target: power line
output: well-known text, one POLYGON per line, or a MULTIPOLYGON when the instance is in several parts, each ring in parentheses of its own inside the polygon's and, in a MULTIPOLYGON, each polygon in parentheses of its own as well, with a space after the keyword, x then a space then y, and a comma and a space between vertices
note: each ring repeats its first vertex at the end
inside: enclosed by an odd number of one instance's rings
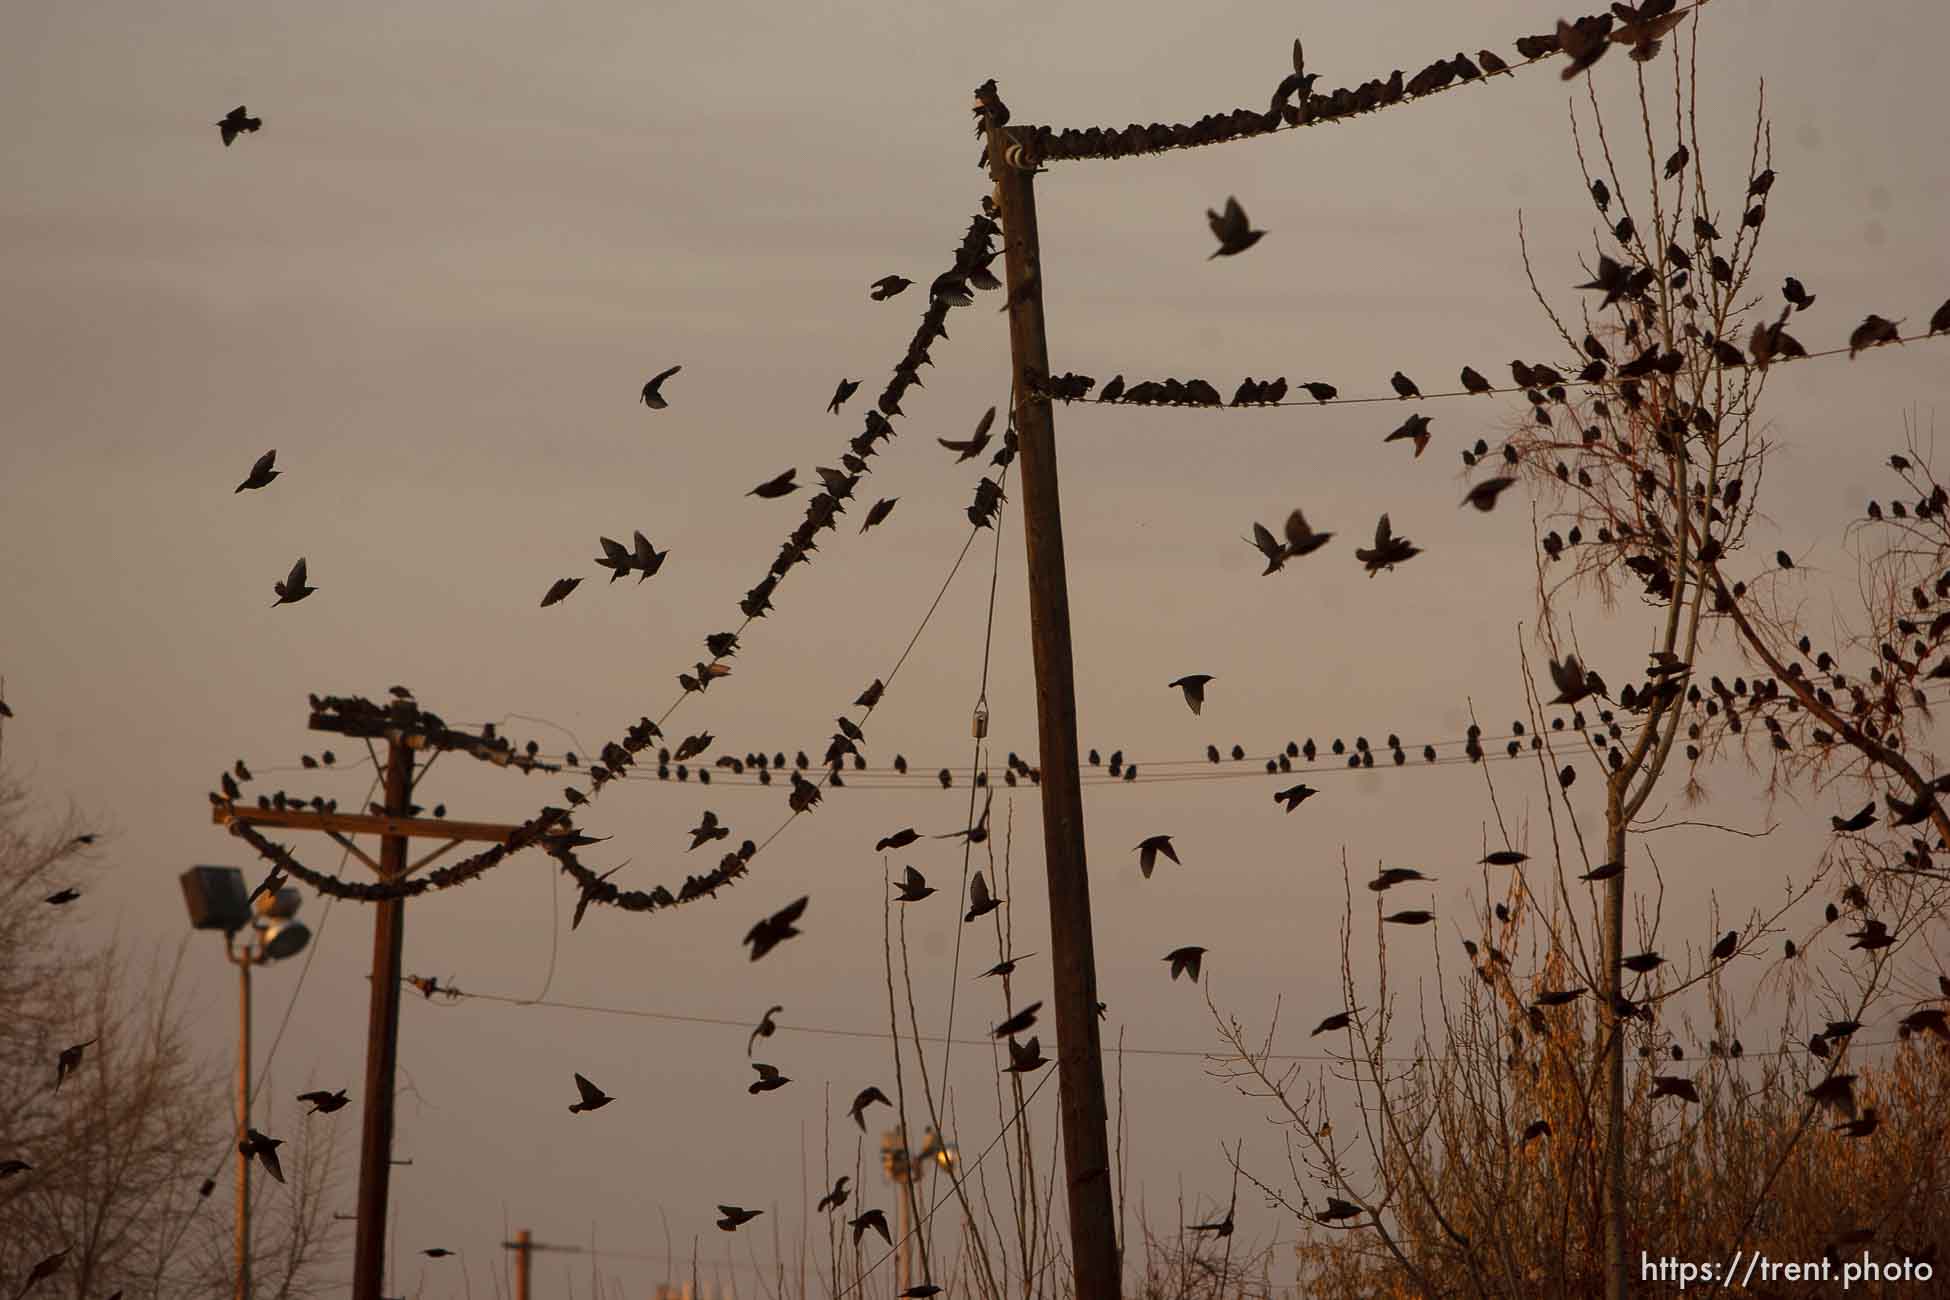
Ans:
MULTIPOLYGON (((1223 411, 1247 411, 1272 408, 1305 408, 1387 403, 1398 404, 1412 400, 1427 401, 1533 392, 1548 388, 1589 388, 1614 386, 1621 382, 1615 375, 1586 381, 1575 376, 1563 378, 1552 385, 1492 387, 1476 392, 1464 390, 1423 393, 1411 400, 1396 393, 1345 397, 1335 396, 1324 401, 1308 398, 1263 402, 1247 401, 1238 403, 1182 401, 1135 401, 1123 396, 1107 401, 1079 396, 1056 396, 1046 393, 1039 396, 1078 406, 1146 407, 1177 410, 1223 411)), ((1851 354, 1863 350, 1844 346, 1790 357, 1775 356, 1768 366, 1790 365, 1800 361, 1851 354)), ((1930 333, 1921 333, 1895 339, 1899 343, 1925 341, 1934 336, 1930 333)), ((1718 369, 1743 371, 1766 368, 1753 365, 1729 366, 1715 364, 1718 369)))

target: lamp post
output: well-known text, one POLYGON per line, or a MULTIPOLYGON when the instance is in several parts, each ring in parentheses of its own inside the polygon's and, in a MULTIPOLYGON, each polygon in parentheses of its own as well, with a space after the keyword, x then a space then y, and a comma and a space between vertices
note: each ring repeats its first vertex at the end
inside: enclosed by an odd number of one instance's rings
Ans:
POLYGON ((281 960, 302 951, 311 937, 308 928, 294 918, 302 902, 298 890, 287 887, 260 894, 253 905, 246 898, 241 869, 224 867, 194 867, 181 877, 193 929, 222 930, 227 959, 239 969, 240 1006, 236 1136, 240 1147, 237 1155, 234 1300, 250 1300, 250 1236, 249 1157, 242 1149, 249 1128, 251 1085, 251 967, 281 960))
POLYGON ((910 1152, 904 1147, 904 1130, 899 1128, 884 1133, 881 1148, 883 1171, 890 1182, 896 1185, 897 1223, 896 1242, 897 1292, 905 1292, 911 1285, 909 1230, 909 1186, 918 1180, 918 1175, 930 1166, 938 1170, 950 1169, 959 1159, 957 1144, 946 1140, 931 1126, 925 1130, 923 1143, 918 1151, 910 1152))

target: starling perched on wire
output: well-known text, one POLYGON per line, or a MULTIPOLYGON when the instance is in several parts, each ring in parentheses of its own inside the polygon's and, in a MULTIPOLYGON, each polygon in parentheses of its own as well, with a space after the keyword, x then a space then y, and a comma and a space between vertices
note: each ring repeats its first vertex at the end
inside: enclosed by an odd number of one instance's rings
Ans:
POLYGON ((1398 370, 1391 375, 1390 384, 1401 399, 1418 398, 1422 396, 1417 385, 1398 370))
POLYGON ((1472 394, 1483 394, 1493 392, 1493 387, 1486 378, 1469 366, 1463 366, 1460 376, 1461 382, 1466 391, 1472 394))

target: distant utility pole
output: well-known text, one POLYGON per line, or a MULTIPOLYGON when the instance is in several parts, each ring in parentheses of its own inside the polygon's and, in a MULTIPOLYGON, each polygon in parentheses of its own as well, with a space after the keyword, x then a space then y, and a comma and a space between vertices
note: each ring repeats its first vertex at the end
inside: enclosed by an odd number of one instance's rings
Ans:
POLYGON ((988 158, 1003 233, 1014 388, 1013 413, 1018 439, 1042 776, 1041 790, 1049 900, 1062 1133, 1076 1300, 1115 1300, 1121 1290, 1109 1167, 1107 1113, 1096 1003, 1097 991, 1081 797, 1071 635, 1045 329, 1033 165, 1020 164, 1014 130, 992 123, 988 132, 988 158))
POLYGON ((516 1230, 514 1240, 502 1242, 503 1249, 515 1253, 515 1280, 513 1300, 530 1300, 531 1255, 537 1251, 554 1251, 572 1253, 584 1253, 584 1247, 569 1245, 559 1245, 533 1241, 529 1229, 516 1230))
MULTIPOLYGON (((424 733, 375 717, 329 715, 314 708, 309 728, 386 742, 384 815, 308 811, 295 807, 272 809, 248 808, 235 801, 213 807, 213 821, 317 831, 326 834, 388 883, 398 882, 463 841, 506 843, 519 827, 410 817, 414 752, 431 744, 424 733), (448 842, 409 865, 406 847, 410 838, 434 838, 448 842), (350 834, 378 833, 382 844, 378 861, 355 846, 350 834)), ((404 915, 404 898, 379 900, 376 906, 352 1295, 353 1300, 381 1300, 393 1133, 404 915)))

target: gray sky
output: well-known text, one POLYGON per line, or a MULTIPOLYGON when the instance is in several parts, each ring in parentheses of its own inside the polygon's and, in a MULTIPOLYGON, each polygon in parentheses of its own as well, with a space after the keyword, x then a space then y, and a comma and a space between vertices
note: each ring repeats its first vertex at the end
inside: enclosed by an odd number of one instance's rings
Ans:
MULTIPOLYGON (((204 793, 240 754, 274 785, 360 800, 364 778, 276 773, 324 743, 304 730, 306 692, 377 695, 401 681, 451 720, 543 716, 594 744, 664 706, 803 508, 740 495, 788 465, 832 464, 914 328, 924 290, 872 304, 869 280, 940 272, 983 194, 968 88, 994 75, 1017 120, 1087 127, 1262 104, 1297 33, 1327 87, 1548 29, 1558 10, 1483 0, 1332 7, 1305 16, 1274 2, 792 6, 723 0, 637 5, 128 5, 16 3, 1 40, 0 369, 8 400, 0 531, 10 766, 114 832, 77 924, 174 942, 184 929, 175 875, 192 862, 256 863, 210 823, 204 793), (605 587, 588 558, 637 527, 673 554, 659 577, 605 587), (273 611, 271 585, 303 553, 318 595, 273 611), (225 151, 210 123, 241 101, 266 124, 225 151), (285 475, 261 494, 230 491, 269 446, 285 475), (662 413, 634 403, 644 378, 681 361, 662 413), (843 417, 821 409, 841 375, 868 380, 843 417), (535 608, 553 578, 591 579, 561 607, 535 608)), ((1521 712, 1514 651, 1534 620, 1528 509, 1460 515, 1459 447, 1509 431, 1523 411, 1504 398, 1430 404, 1436 443, 1420 463, 1379 440, 1405 413, 1391 406, 1219 413, 1058 408, 1083 741, 1150 763, 1240 743, 1261 756, 1292 737, 1458 740, 1472 701, 1491 735, 1521 712), (1297 505, 1343 537, 1314 560, 1264 581, 1241 534, 1297 505), (1382 509, 1429 554, 1371 582, 1348 555, 1382 509), (1218 678, 1198 719, 1163 684, 1195 670, 1218 678)), ((1520 274, 1518 210, 1545 290, 1561 308, 1595 230, 1565 123, 1571 89, 1543 68, 1350 123, 1136 161, 1056 165, 1038 182, 1052 364, 1094 375, 1328 378, 1347 395, 1381 393, 1395 367, 1442 388, 1465 362, 1497 378, 1510 356, 1565 360, 1520 274), (1268 236, 1246 256, 1211 263, 1203 212, 1236 193, 1268 236)), ((797 1082, 751 1099, 739 1029, 412 998, 403 1015, 399 1248, 454 1247, 483 1287, 506 1221, 550 1240, 662 1250, 662 1229, 723 1259, 713 1204, 766 1206, 796 1234, 802 1137, 819 1182, 823 1099, 892 1080, 884 1048, 784 1032, 767 1055, 797 1082), (576 1069, 620 1098, 600 1116, 567 1116, 576 1069)), ((1285 998, 1284 1048, 1335 1007, 1341 854, 1360 878, 1380 859, 1428 866, 1437 911, 1466 912, 1488 807, 1477 770, 1320 776, 1323 796, 1285 818, 1260 780, 1091 788, 1087 806, 1102 988, 1132 1047, 1209 1048, 1216 1039, 1199 991, 1163 980, 1160 953, 1205 943, 1215 999, 1256 1026, 1285 998), (1140 881, 1129 844, 1173 831, 1186 864, 1140 881)), ((745 1020, 782 1001, 782 1027, 885 1028, 874 836, 962 825, 967 791, 837 791, 720 900, 649 918, 595 910, 576 934, 539 854, 409 909, 406 968, 481 991, 745 1020), (810 890, 806 935, 754 967, 737 943, 756 916, 810 890)), ((1701 33, 1703 162, 1733 211, 1765 77, 1777 172, 1758 284, 1796 273, 1821 300, 1796 328, 1810 348, 1835 346, 1868 311, 1921 323, 1950 290, 1950 176, 1935 102, 1950 14, 1921 0, 1858 7, 1714 0, 1701 33)), ((731 679, 680 711, 672 735, 708 727, 724 750, 819 748, 835 714, 897 658, 963 541, 973 474, 933 444, 1007 398, 1007 330, 993 295, 960 312, 863 495, 902 498, 889 525, 861 540, 846 526, 746 637, 731 679)), ((1941 342, 1786 368, 1767 390, 1778 451, 1753 563, 1778 544, 1802 559, 1812 621, 1848 609, 1854 563, 1838 542, 1912 413, 1926 431, 1950 394, 1941 342)), ((1272 1129, 1190 1058, 1130 1058, 1131 1181, 1161 1228, 1226 1196, 1221 1140, 1278 1176, 1272 1129)), ((869 756, 964 764, 980 670, 991 540, 984 534, 872 725, 869 756)), ((302 1085, 360 1086, 370 916, 310 899, 304 917, 327 924, 275 1072, 277 1123, 302 1085)), ((781 789, 617 788, 583 821, 632 885, 682 879, 684 832, 706 807, 759 840, 785 815, 781 789)), ((1716 889, 1738 908, 1813 864, 1810 840, 1668 839, 1679 916, 1716 889)), ((1020 532, 1005 508, 990 693, 996 751, 1036 752, 1020 532)), ((424 790, 467 818, 520 821, 560 786, 445 759, 424 790)), ((956 928, 947 897, 909 914, 924 1025, 941 1029, 956 928)), ((1048 954, 1035 798, 1016 798, 1015 947, 1048 954)), ((231 1046, 231 988, 209 935, 189 953, 211 1052, 231 1046)), ((1578 626, 1601 669, 1636 663, 1648 624, 1634 602, 1578 626)), ((971 1151, 996 1131, 985 1053, 958 1047, 953 1070, 971 1151)), ((986 936, 963 955, 957 1034, 998 1019, 986 936)), ((1613 57, 1595 71, 1617 133, 1636 129, 1630 64, 1613 57)), ((262 1045, 299 976, 283 967, 260 979, 262 1045)), ((1732 770, 1712 781, 1730 820, 1766 818, 1732 770)), ((904 860, 952 882, 959 857, 934 844, 904 860)), ((604 1270, 646 1290, 664 1265, 613 1259, 604 1270)), ((1248 1196, 1241 1231, 1292 1233, 1248 1196)), ((1047 996, 1046 956, 1018 979, 1018 998, 1047 996)), ((560 749, 563 733, 511 720, 509 732, 560 749)), ((835 1168, 853 1164, 851 1126, 832 1128, 835 1168)), ((427 1294, 461 1294, 454 1269, 430 1269, 427 1294)), ((1672 94, 1666 58, 1651 76, 1656 111, 1672 94)), ((1514 795, 1519 822, 1537 801, 1534 773, 1514 795)), ((357 1112, 340 1115, 349 1169, 357 1112)))

